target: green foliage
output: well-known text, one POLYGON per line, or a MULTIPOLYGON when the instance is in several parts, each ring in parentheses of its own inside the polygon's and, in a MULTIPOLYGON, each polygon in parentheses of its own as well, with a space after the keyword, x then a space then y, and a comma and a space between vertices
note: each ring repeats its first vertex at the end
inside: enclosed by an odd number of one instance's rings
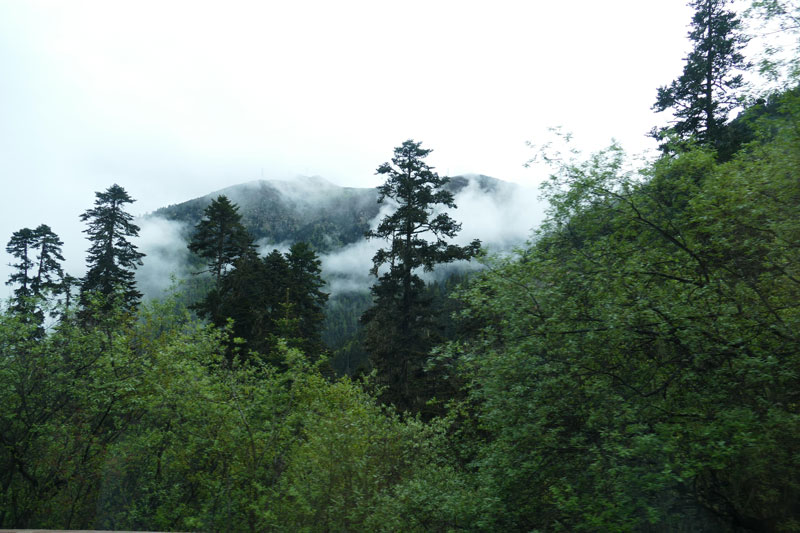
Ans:
POLYGON ((654 129, 652 135, 662 142, 672 133, 677 139, 663 145, 665 149, 681 148, 691 136, 702 144, 714 146, 720 139, 720 131, 726 122, 729 112, 739 104, 735 91, 741 87, 743 82, 741 73, 736 73, 747 67, 741 51, 746 42, 740 30, 740 23, 734 12, 724 9, 729 0, 693 0, 688 4, 695 9, 689 36, 694 48, 687 57, 682 75, 668 86, 659 88, 654 110, 659 112, 672 109, 675 120, 671 128, 654 129))
POLYGON ((800 262, 800 157, 797 125, 800 109, 792 98, 783 101, 787 116, 769 120, 765 140, 751 143, 731 161, 720 165, 709 151, 697 149, 659 160, 643 177, 625 173, 621 152, 615 147, 582 163, 564 165, 547 187, 553 208, 536 240, 512 260, 497 260, 465 294, 466 319, 483 325, 466 345, 455 345, 471 388, 465 407, 474 414, 474 443, 468 457, 483 494, 494 502, 480 514, 493 530, 629 531, 634 530, 739 530, 780 531, 797 530, 800 468, 796 453, 800 440, 797 379, 800 368, 800 288, 797 266, 800 262))
POLYGON ((418 464, 428 461, 435 452, 426 448, 428 430, 417 421, 401 422, 396 415, 384 411, 369 395, 349 381, 341 381, 328 385, 316 377, 314 382, 309 382, 301 401, 306 413, 297 449, 288 464, 281 491, 283 498, 276 519, 283 529, 292 531, 371 530, 367 525, 371 522, 381 499, 395 484, 408 477, 418 464))
POLYGON ((402 409, 420 409, 431 396, 425 391, 423 365, 430 350, 438 339, 432 334, 435 327, 423 281, 415 272, 420 268, 430 272, 438 264, 470 259, 478 253, 481 244, 477 240, 464 247, 446 243, 446 239, 454 237, 461 228, 447 213, 433 214, 437 206, 455 208, 453 193, 442 189, 449 179, 438 176, 423 160, 432 151, 421 148, 421 144, 408 140, 394 150, 393 164, 385 163, 378 168, 377 174, 386 176, 386 182, 378 187, 380 204, 388 199, 397 204, 396 210, 382 219, 377 228, 366 233, 366 237, 389 240, 389 248, 379 249, 373 259, 372 275, 378 276, 381 267, 388 264, 388 270, 380 276, 371 290, 376 304, 364 314, 362 320, 365 325, 365 346, 382 383, 386 385, 385 399, 402 409), (430 243, 426 238, 436 239, 430 243))
POLYGON ((241 222, 237 207, 224 196, 220 196, 205 209, 205 218, 199 222, 188 249, 209 260, 208 271, 213 273, 216 284, 194 308, 218 327, 223 327, 229 319, 233 319, 235 336, 245 340, 249 349, 267 354, 273 351, 279 338, 283 338, 310 355, 318 355, 323 349, 319 331, 327 295, 320 290, 324 283, 320 276, 320 262, 312 249, 305 243, 295 243, 285 257, 276 250, 263 259, 258 257, 251 237, 241 222))
POLYGON ((238 260, 234 268, 223 276, 219 285, 210 290, 201 304, 196 306, 198 313, 219 327, 225 327, 229 320, 233 320, 232 332, 235 338, 239 338, 247 342, 250 349, 266 354, 271 351, 272 343, 271 335, 274 331, 274 323, 279 317, 279 303, 284 292, 279 280, 284 279, 285 262, 278 252, 282 268, 278 273, 267 258, 262 259, 250 254, 238 260))
POLYGON ((376 513, 395 524, 401 522, 400 510, 388 504, 392 489, 412 478, 418 469, 436 470, 437 445, 432 429, 415 420, 404 421, 382 407, 360 384, 347 380, 331 382, 299 352, 279 342, 275 355, 280 358, 280 367, 260 363, 260 357, 227 357, 230 332, 195 323, 174 300, 142 307, 138 322, 131 322, 121 294, 112 302, 95 301, 90 305, 101 312, 85 324, 66 319, 52 334, 36 340, 16 314, 0 315, 0 466, 0 527, 153 530, 258 531, 288 531, 373 530, 376 513))
POLYGON ((97 498, 102 466, 106 459, 109 445, 136 420, 140 411, 135 399, 142 377, 140 357, 123 338, 129 324, 122 294, 113 303, 99 301, 91 302, 92 309, 101 310, 93 315, 91 327, 77 328, 72 321, 63 321, 54 333, 45 337, 31 335, 31 326, 14 314, 0 316, 0 399, 3 407, 0 413, 0 461, 3 465, 0 499, 0 524, 16 527, 84 527, 90 524, 97 498))
POLYGON ((194 306, 198 313, 222 329, 229 320, 233 320, 232 330, 235 337, 246 343, 247 349, 269 356, 276 348, 280 338, 314 359, 325 350, 320 338, 321 324, 324 318, 323 311, 328 295, 320 290, 324 285, 320 273, 319 261, 315 253, 304 243, 295 243, 286 256, 275 250, 262 259, 250 253, 237 259, 233 269, 223 274, 218 285, 209 291, 202 302, 194 306))
MULTIPOLYGON (((375 259, 375 273, 388 260, 389 272, 375 286, 376 307, 368 314, 369 341, 387 354, 386 369, 361 381, 327 376, 327 361, 318 352, 325 295, 318 260, 308 244, 295 244, 287 255, 244 253, 221 271, 218 285, 208 294, 212 325, 198 323, 181 303, 185 295, 133 309, 126 283, 112 283, 112 291, 84 290, 82 320, 60 307, 61 320, 45 332, 35 305, 0 311, 0 527, 188 531, 800 531, 800 100, 793 90, 744 114, 748 131, 731 144, 723 162, 708 145, 665 156, 638 174, 626 171, 624 155, 615 145, 583 162, 564 161, 544 188, 552 203, 547 221, 525 249, 487 262, 462 291, 460 307, 448 297, 459 276, 425 286, 414 272, 458 256, 470 257, 476 246, 456 250, 444 241, 459 226, 449 218, 429 217, 435 200, 452 208, 452 197, 440 193, 443 182, 421 160, 429 152, 410 140, 380 169, 390 176, 381 191, 406 217, 388 218, 374 231, 392 241, 375 259), (415 417, 379 403, 391 357, 406 357, 409 379, 400 389, 401 406, 419 410, 415 417), (420 408, 425 399, 451 399, 445 418, 420 408), (457 323, 435 317, 461 310, 457 323), (440 234, 436 243, 424 242, 422 233, 440 234), (431 352, 435 339, 455 339, 431 352)), ((12 281, 36 298, 70 283, 54 281, 60 275, 60 242, 46 226, 13 234, 7 250, 18 260, 12 281)), ((100 243, 124 251, 127 194, 98 193, 98 208, 85 214, 100 243), (101 241, 100 232, 116 228, 117 238, 101 241)), ((352 309, 367 301, 358 295, 333 299, 347 317, 328 316, 329 323, 352 334, 352 309)))
POLYGON ((61 263, 64 259, 61 252, 62 241, 47 225, 41 224, 34 230, 38 252, 36 275, 31 283, 31 287, 34 295, 41 295, 47 292, 58 291, 61 287, 61 281, 64 275, 61 263))
POLYGON ((221 195, 205 208, 203 217, 197 225, 188 246, 190 251, 207 260, 208 272, 212 273, 217 284, 220 283, 223 273, 239 259, 254 252, 254 246, 252 238, 241 223, 241 216, 238 212, 238 206, 232 204, 226 196, 221 195))
POLYGON ((746 11, 746 15, 756 20, 761 25, 758 37, 767 39, 764 44, 764 51, 758 63, 759 71, 777 90, 784 91, 797 85, 800 80, 800 3, 796 0, 752 0, 751 7, 746 11), (791 50, 787 51, 787 45, 791 50))
POLYGON ((306 354, 319 354, 325 349, 321 339, 321 326, 324 319, 324 308, 329 296, 321 290, 325 284, 321 276, 321 263, 316 254, 306 242, 298 242, 292 245, 286 257, 289 269, 287 282, 288 298, 293 306, 293 313, 297 320, 297 334, 301 340, 297 347, 306 354))
POLYGON ((20 262, 11 265, 16 271, 10 275, 6 284, 11 285, 15 284, 19 285, 14 292, 15 298, 19 301, 31 298, 33 294, 31 286, 32 279, 31 274, 35 264, 31 256, 35 243, 35 238, 34 231, 28 228, 24 228, 15 232, 12 235, 6 247, 6 251, 20 262))
POLYGON ((360 292, 342 292, 332 294, 325 308, 325 318, 322 325, 321 338, 323 342, 331 350, 331 364, 338 375, 352 376, 368 368, 368 356, 363 347, 363 330, 360 324, 360 317, 372 304, 372 297, 367 290, 360 292))
POLYGON ((10 265, 17 270, 8 277, 7 285, 18 285, 14 292, 13 308, 23 316, 34 317, 38 324, 42 323, 44 315, 40 307, 44 298, 50 293, 57 292, 61 289, 61 281, 64 275, 61 263, 64 259, 61 252, 62 242, 49 226, 43 224, 34 229, 25 228, 13 233, 5 250, 20 262, 10 265))
POLYGON ((142 262, 143 253, 137 251, 137 247, 129 241, 129 238, 138 236, 139 227, 132 223, 133 216, 124 210, 125 205, 134 201, 121 186, 114 184, 105 191, 96 193, 95 207, 84 212, 81 216, 81 220, 88 223, 88 227, 85 231, 91 244, 87 259, 87 271, 81 287, 81 304, 87 307, 92 298, 91 294, 100 294, 107 303, 115 293, 121 290, 125 306, 130 310, 136 307, 142 295, 136 288, 134 271, 142 262))

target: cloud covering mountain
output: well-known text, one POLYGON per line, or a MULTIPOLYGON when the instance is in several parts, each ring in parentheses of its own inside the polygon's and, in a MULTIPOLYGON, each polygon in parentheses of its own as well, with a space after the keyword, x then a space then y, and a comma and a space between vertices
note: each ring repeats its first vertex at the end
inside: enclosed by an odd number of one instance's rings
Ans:
MULTIPOLYGON (((340 187, 319 177, 300 177, 291 181, 256 181, 226 188, 192 200, 160 209, 140 220, 141 231, 137 244, 147 256, 136 274, 142 289, 147 295, 156 296, 172 284, 171 277, 187 277, 191 271, 186 244, 196 223, 202 218, 204 208, 221 193, 238 205, 243 222, 258 243, 260 253, 265 254, 275 248, 285 252, 293 242, 307 241, 316 249, 322 262, 323 275, 329 284, 328 290, 334 293, 365 290, 375 280, 369 276, 372 258, 384 242, 364 239, 364 231, 376 227, 381 218, 395 208, 390 202, 377 203, 377 189, 340 187)), ((499 252, 524 243, 543 218, 544 204, 538 197, 537 190, 480 175, 455 176, 447 187, 455 194, 456 209, 448 209, 451 216, 463 225, 454 242, 465 245, 477 237, 490 252, 499 252)))

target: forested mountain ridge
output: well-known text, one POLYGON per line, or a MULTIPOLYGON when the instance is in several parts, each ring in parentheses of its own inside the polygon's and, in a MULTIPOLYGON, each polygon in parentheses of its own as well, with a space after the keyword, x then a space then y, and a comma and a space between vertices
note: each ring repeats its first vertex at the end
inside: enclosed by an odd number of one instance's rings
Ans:
MULTIPOLYGON (((307 242, 319 253, 328 252, 361 240, 378 213, 381 206, 377 203, 378 191, 374 188, 340 187, 318 176, 308 177, 302 176, 290 181, 276 180, 260 180, 227 187, 204 196, 156 210, 151 215, 185 223, 188 228, 193 228, 202 218, 204 209, 219 195, 225 195, 239 207, 243 224, 256 241, 265 241, 271 243, 296 242, 307 242)), ((455 195, 472 184, 480 191, 499 198, 507 198, 519 187, 514 184, 482 175, 454 176, 446 188, 455 195)))
MULTIPOLYGON (((231 186, 185 202, 156 210, 151 216, 182 223, 184 228, 183 239, 187 241, 209 205, 221 195, 227 197, 237 206, 242 224, 254 240, 264 246, 267 254, 273 246, 287 246, 292 243, 307 242, 319 254, 343 253, 344 247, 364 241, 364 236, 381 211, 376 188, 339 187, 320 177, 300 177, 292 180, 260 180, 231 186)), ((322 337, 331 354, 333 368, 340 374, 350 374, 365 364, 366 354, 361 347, 359 317, 369 306, 371 299, 368 293, 371 281, 368 275, 370 251, 363 256, 363 263, 354 264, 349 272, 323 270, 322 276, 330 283, 323 289, 332 294, 326 305, 322 337), (336 281, 353 280, 345 290, 335 289, 336 281)), ((455 195, 470 192, 479 202, 507 206, 519 201, 521 186, 484 175, 463 175, 450 178, 443 189, 455 195)), ((191 291, 185 290, 190 302, 202 296, 208 288, 203 281, 187 274, 198 270, 200 266, 188 264, 172 266, 190 280, 184 287, 202 285, 191 291)), ((175 254, 171 248, 147 250, 150 256, 175 254)), ((159 297, 162 292, 144 283, 148 296, 159 297)), ((494 248, 507 247, 509 242, 501 242, 494 248)), ((523 243, 521 238, 510 243, 515 246, 523 243)), ((194 259, 187 254, 186 261, 190 262, 194 259)))
MULTIPOLYGON (((433 283, 417 274, 474 257, 480 246, 471 230, 492 223, 471 200, 486 193, 473 179, 456 199, 424 160, 430 150, 409 138, 377 170, 387 180, 377 189, 380 208, 365 236, 375 281, 370 295, 333 302, 335 341, 349 345, 329 358, 320 347, 326 264, 306 242, 264 254, 243 226, 239 208, 223 194, 211 199, 187 244, 209 285, 191 314, 184 285, 163 298, 139 302, 136 284, 128 283, 141 255, 132 241, 139 229, 122 206, 132 201, 119 185, 96 195, 95 206, 83 214, 94 247, 87 258, 90 276, 70 282, 60 266, 62 241, 45 225, 15 231, 5 250, 14 258, 13 295, 0 317, 0 527, 168 531, 597 532, 800 532, 800 172, 800 70, 790 88, 755 101, 732 123, 723 120, 728 95, 715 102, 713 87, 735 89, 738 22, 724 1, 693 0, 693 51, 681 78, 659 90, 658 107, 677 108, 671 128, 655 129, 662 155, 634 166, 618 144, 587 156, 576 150, 548 159, 552 172, 540 189, 550 207, 528 242, 509 253, 482 256, 485 268, 462 280, 433 283), (69 304, 76 283, 82 288, 81 300, 69 304), (363 334, 349 336, 359 315, 363 334), (330 373, 330 364, 345 370, 339 379, 330 373)), ((356 256, 362 241, 325 255, 356 256)), ((508 201, 488 214, 505 225, 508 201)), ((787 8, 792 5, 758 1, 754 7, 787 8)), ((356 262, 346 260, 340 272, 358 270, 356 262)), ((513 211, 525 224, 532 220, 528 211, 513 211)))
MULTIPOLYGON (((664 157, 635 173, 625 172, 624 155, 616 146, 587 158, 561 162, 547 186, 551 213, 532 243, 510 256, 497 258, 462 291, 457 338, 433 351, 418 374, 436 376, 436 399, 448 401, 445 416, 426 421, 379 404, 373 381, 326 378, 309 357, 278 339, 268 354, 244 352, 232 326, 197 323, 175 299, 146 301, 133 313, 111 294, 81 303, 88 320, 80 320, 67 308, 52 332, 38 330, 48 293, 37 296, 25 281, 39 278, 21 245, 27 238, 37 250, 47 235, 55 257, 59 243, 43 228, 17 234, 8 247, 18 258, 19 286, 31 290, 0 316, 0 526, 139 530, 312 531, 672 531, 797 531, 800 469, 799 355, 800 175, 800 101, 792 91, 775 100, 782 113, 760 117, 753 124, 754 137, 724 163, 705 145, 664 157)), ((339 360, 345 370, 355 370, 357 359, 339 360)), ((280 324, 296 330, 291 314, 280 324)))

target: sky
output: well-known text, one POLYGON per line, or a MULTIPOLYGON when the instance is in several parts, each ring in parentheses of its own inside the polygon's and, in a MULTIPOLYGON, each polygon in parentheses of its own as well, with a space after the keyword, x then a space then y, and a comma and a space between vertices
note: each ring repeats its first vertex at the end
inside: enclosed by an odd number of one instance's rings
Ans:
MULTIPOLYGON (((245 181, 317 175, 342 186, 374 187, 382 183, 374 171, 409 137, 434 150, 427 160, 442 174, 480 173, 535 188, 548 170, 523 164, 535 154, 525 143, 542 144, 550 139, 548 128, 558 126, 573 133, 578 146, 590 152, 617 140, 634 154, 655 147, 645 132, 669 119, 650 112, 658 87, 679 76, 690 45, 686 37, 691 11, 681 0, 463 1, 218 1, 0 0, 0 177, 3 195, 0 236, 4 243, 16 229, 47 224, 63 239, 67 271, 81 276, 87 245, 78 216, 93 205, 94 193, 118 182, 138 201, 128 209, 137 216, 245 181)), ((0 277, 6 280, 12 258, 0 249, 0 277)))

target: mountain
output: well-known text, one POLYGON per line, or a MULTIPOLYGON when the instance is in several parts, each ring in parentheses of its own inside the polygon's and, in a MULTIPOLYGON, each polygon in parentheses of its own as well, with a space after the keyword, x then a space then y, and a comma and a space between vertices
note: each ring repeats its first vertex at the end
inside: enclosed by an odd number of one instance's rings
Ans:
MULTIPOLYGON (((140 288, 146 295, 159 296, 171 284, 170 277, 174 275, 184 280, 181 291, 187 302, 198 301, 211 286, 208 278, 190 274, 203 269, 202 261, 188 252, 186 246, 194 227, 203 217, 204 210, 218 195, 225 195, 238 206, 244 224, 266 253, 273 246, 285 249, 291 242, 304 241, 312 245, 322 261, 322 274, 327 283, 325 291, 330 292, 322 336, 332 352, 331 363, 338 373, 350 374, 365 363, 366 355, 361 346, 359 317, 372 302, 368 289, 375 279, 369 273, 375 251, 385 243, 365 240, 363 236, 380 214, 377 188, 340 187, 319 177, 299 177, 291 181, 263 180, 231 186, 185 202, 159 209, 141 220, 143 238, 140 249, 147 254, 136 276, 140 288)), ((458 208, 452 215, 464 225, 459 236, 466 243, 477 237, 490 249, 498 251, 522 244, 542 211, 537 205, 535 190, 483 175, 454 176, 446 187, 454 194, 458 208)), ((454 271, 451 266, 440 271, 446 276, 454 271)))
POLYGON ((216 197, 223 194, 238 206, 243 223, 257 241, 265 241, 274 243, 304 241, 309 243, 320 253, 328 251, 356 241, 361 238, 378 212, 375 189, 340 187, 318 177, 303 177, 292 181, 269 181, 263 180, 232 186, 183 203, 159 209, 152 214, 170 220, 183 222, 191 229, 201 220, 205 208, 216 197))
MULTIPOLYGON (((216 196, 224 195, 239 206, 242 222, 257 242, 277 243, 306 241, 319 253, 326 253, 361 240, 381 207, 377 202, 378 194, 376 188, 363 188, 343 187, 333 184, 318 176, 310 177, 299 177, 291 181, 261 180, 228 187, 198 198, 156 210, 151 216, 184 223, 187 228, 193 228, 202 218, 204 210, 216 196)), ((447 187, 455 195, 471 186, 490 196, 507 196, 518 186, 483 175, 453 177, 447 187)))

